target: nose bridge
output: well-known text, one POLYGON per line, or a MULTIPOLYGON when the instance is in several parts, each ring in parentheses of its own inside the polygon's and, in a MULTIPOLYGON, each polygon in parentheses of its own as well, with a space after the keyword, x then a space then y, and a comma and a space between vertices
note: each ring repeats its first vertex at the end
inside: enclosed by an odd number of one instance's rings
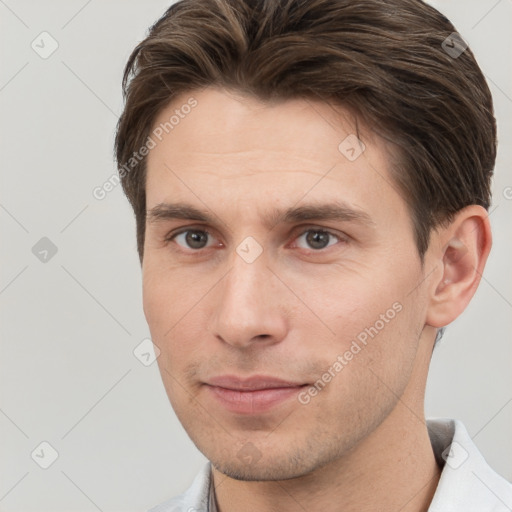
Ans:
POLYGON ((267 267, 267 259, 262 247, 258 248, 254 240, 244 240, 236 249, 231 259, 229 271, 222 283, 219 299, 214 316, 215 320, 212 328, 215 336, 232 345, 240 347, 248 346, 256 341, 264 339, 269 343, 278 342, 284 335, 285 321, 276 305, 276 290, 269 290, 272 286, 272 274, 267 267))
POLYGON ((262 258, 252 263, 248 263, 238 256, 233 258, 233 263, 227 279, 226 286, 223 295, 223 303, 230 306, 251 306, 252 310, 258 309, 258 297, 261 293, 264 286, 264 276, 268 271, 262 258))

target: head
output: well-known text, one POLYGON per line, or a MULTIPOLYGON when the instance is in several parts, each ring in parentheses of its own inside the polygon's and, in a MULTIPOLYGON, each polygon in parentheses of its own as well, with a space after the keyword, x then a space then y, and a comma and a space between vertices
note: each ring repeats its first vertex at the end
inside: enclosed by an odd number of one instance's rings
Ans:
POLYGON ((129 57, 123 81, 126 104, 118 125, 115 144, 122 185, 135 213, 138 251, 142 267, 144 310, 153 340, 161 352, 158 362, 166 390, 176 413, 194 443, 223 473, 242 479, 282 479, 303 475, 342 457, 383 424, 405 396, 420 412, 430 356, 438 331, 459 316, 476 291, 491 243, 487 212, 496 150, 496 129, 490 92, 469 47, 456 56, 446 51, 446 41, 457 29, 435 9, 418 0, 315 0, 307 1, 182 0, 171 6, 129 57), (216 377, 229 374, 244 378, 258 374, 276 377, 304 386, 293 397, 257 414, 228 411, 209 386, 216 377), (244 449, 253 461, 247 465, 244 449))

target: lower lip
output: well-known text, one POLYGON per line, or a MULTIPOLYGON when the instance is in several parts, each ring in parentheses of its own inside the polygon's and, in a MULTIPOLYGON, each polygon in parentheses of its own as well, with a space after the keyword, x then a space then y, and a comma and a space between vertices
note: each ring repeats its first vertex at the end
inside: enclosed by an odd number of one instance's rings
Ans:
POLYGON ((266 412, 297 395, 305 386, 274 388, 260 390, 246 391, 241 391, 223 388, 222 387, 206 385, 206 387, 213 396, 222 405, 231 412, 248 415, 266 412))

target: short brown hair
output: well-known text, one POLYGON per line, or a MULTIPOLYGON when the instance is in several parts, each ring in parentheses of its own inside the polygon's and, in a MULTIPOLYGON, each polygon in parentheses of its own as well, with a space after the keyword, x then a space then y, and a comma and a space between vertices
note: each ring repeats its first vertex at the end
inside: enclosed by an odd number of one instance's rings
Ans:
POLYGON ((310 98, 335 103, 350 109, 376 133, 398 145, 390 173, 411 212, 418 252, 422 260, 429 243, 431 229, 452 219, 455 212, 472 203, 489 209, 491 181, 496 155, 496 128, 491 93, 471 50, 457 41, 456 30, 449 20, 435 9, 419 0, 180 0, 172 5, 149 30, 149 34, 132 52, 125 67, 122 86, 125 107, 117 126, 115 150, 123 188, 136 216, 138 253, 142 264, 146 218, 146 158, 132 159, 133 154, 145 144, 157 115, 177 94, 210 86, 220 86, 252 96, 262 101, 310 98), (459 49, 460 54, 449 52, 450 48, 459 49), (132 162, 127 173, 127 161, 132 162))

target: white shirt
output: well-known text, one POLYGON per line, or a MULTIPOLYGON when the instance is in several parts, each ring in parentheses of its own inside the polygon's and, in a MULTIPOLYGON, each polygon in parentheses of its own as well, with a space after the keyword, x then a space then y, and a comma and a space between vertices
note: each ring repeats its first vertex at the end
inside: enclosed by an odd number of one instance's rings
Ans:
MULTIPOLYGON (((428 431, 436 459, 443 468, 439 482, 428 512, 512 512, 512 484, 495 472, 487 463, 473 442, 461 421, 445 418, 432 418, 427 420, 428 431)), ((211 465, 209 461, 196 477, 187 491, 153 508, 147 512, 218 512, 215 504, 213 482, 211 478, 211 465)))

